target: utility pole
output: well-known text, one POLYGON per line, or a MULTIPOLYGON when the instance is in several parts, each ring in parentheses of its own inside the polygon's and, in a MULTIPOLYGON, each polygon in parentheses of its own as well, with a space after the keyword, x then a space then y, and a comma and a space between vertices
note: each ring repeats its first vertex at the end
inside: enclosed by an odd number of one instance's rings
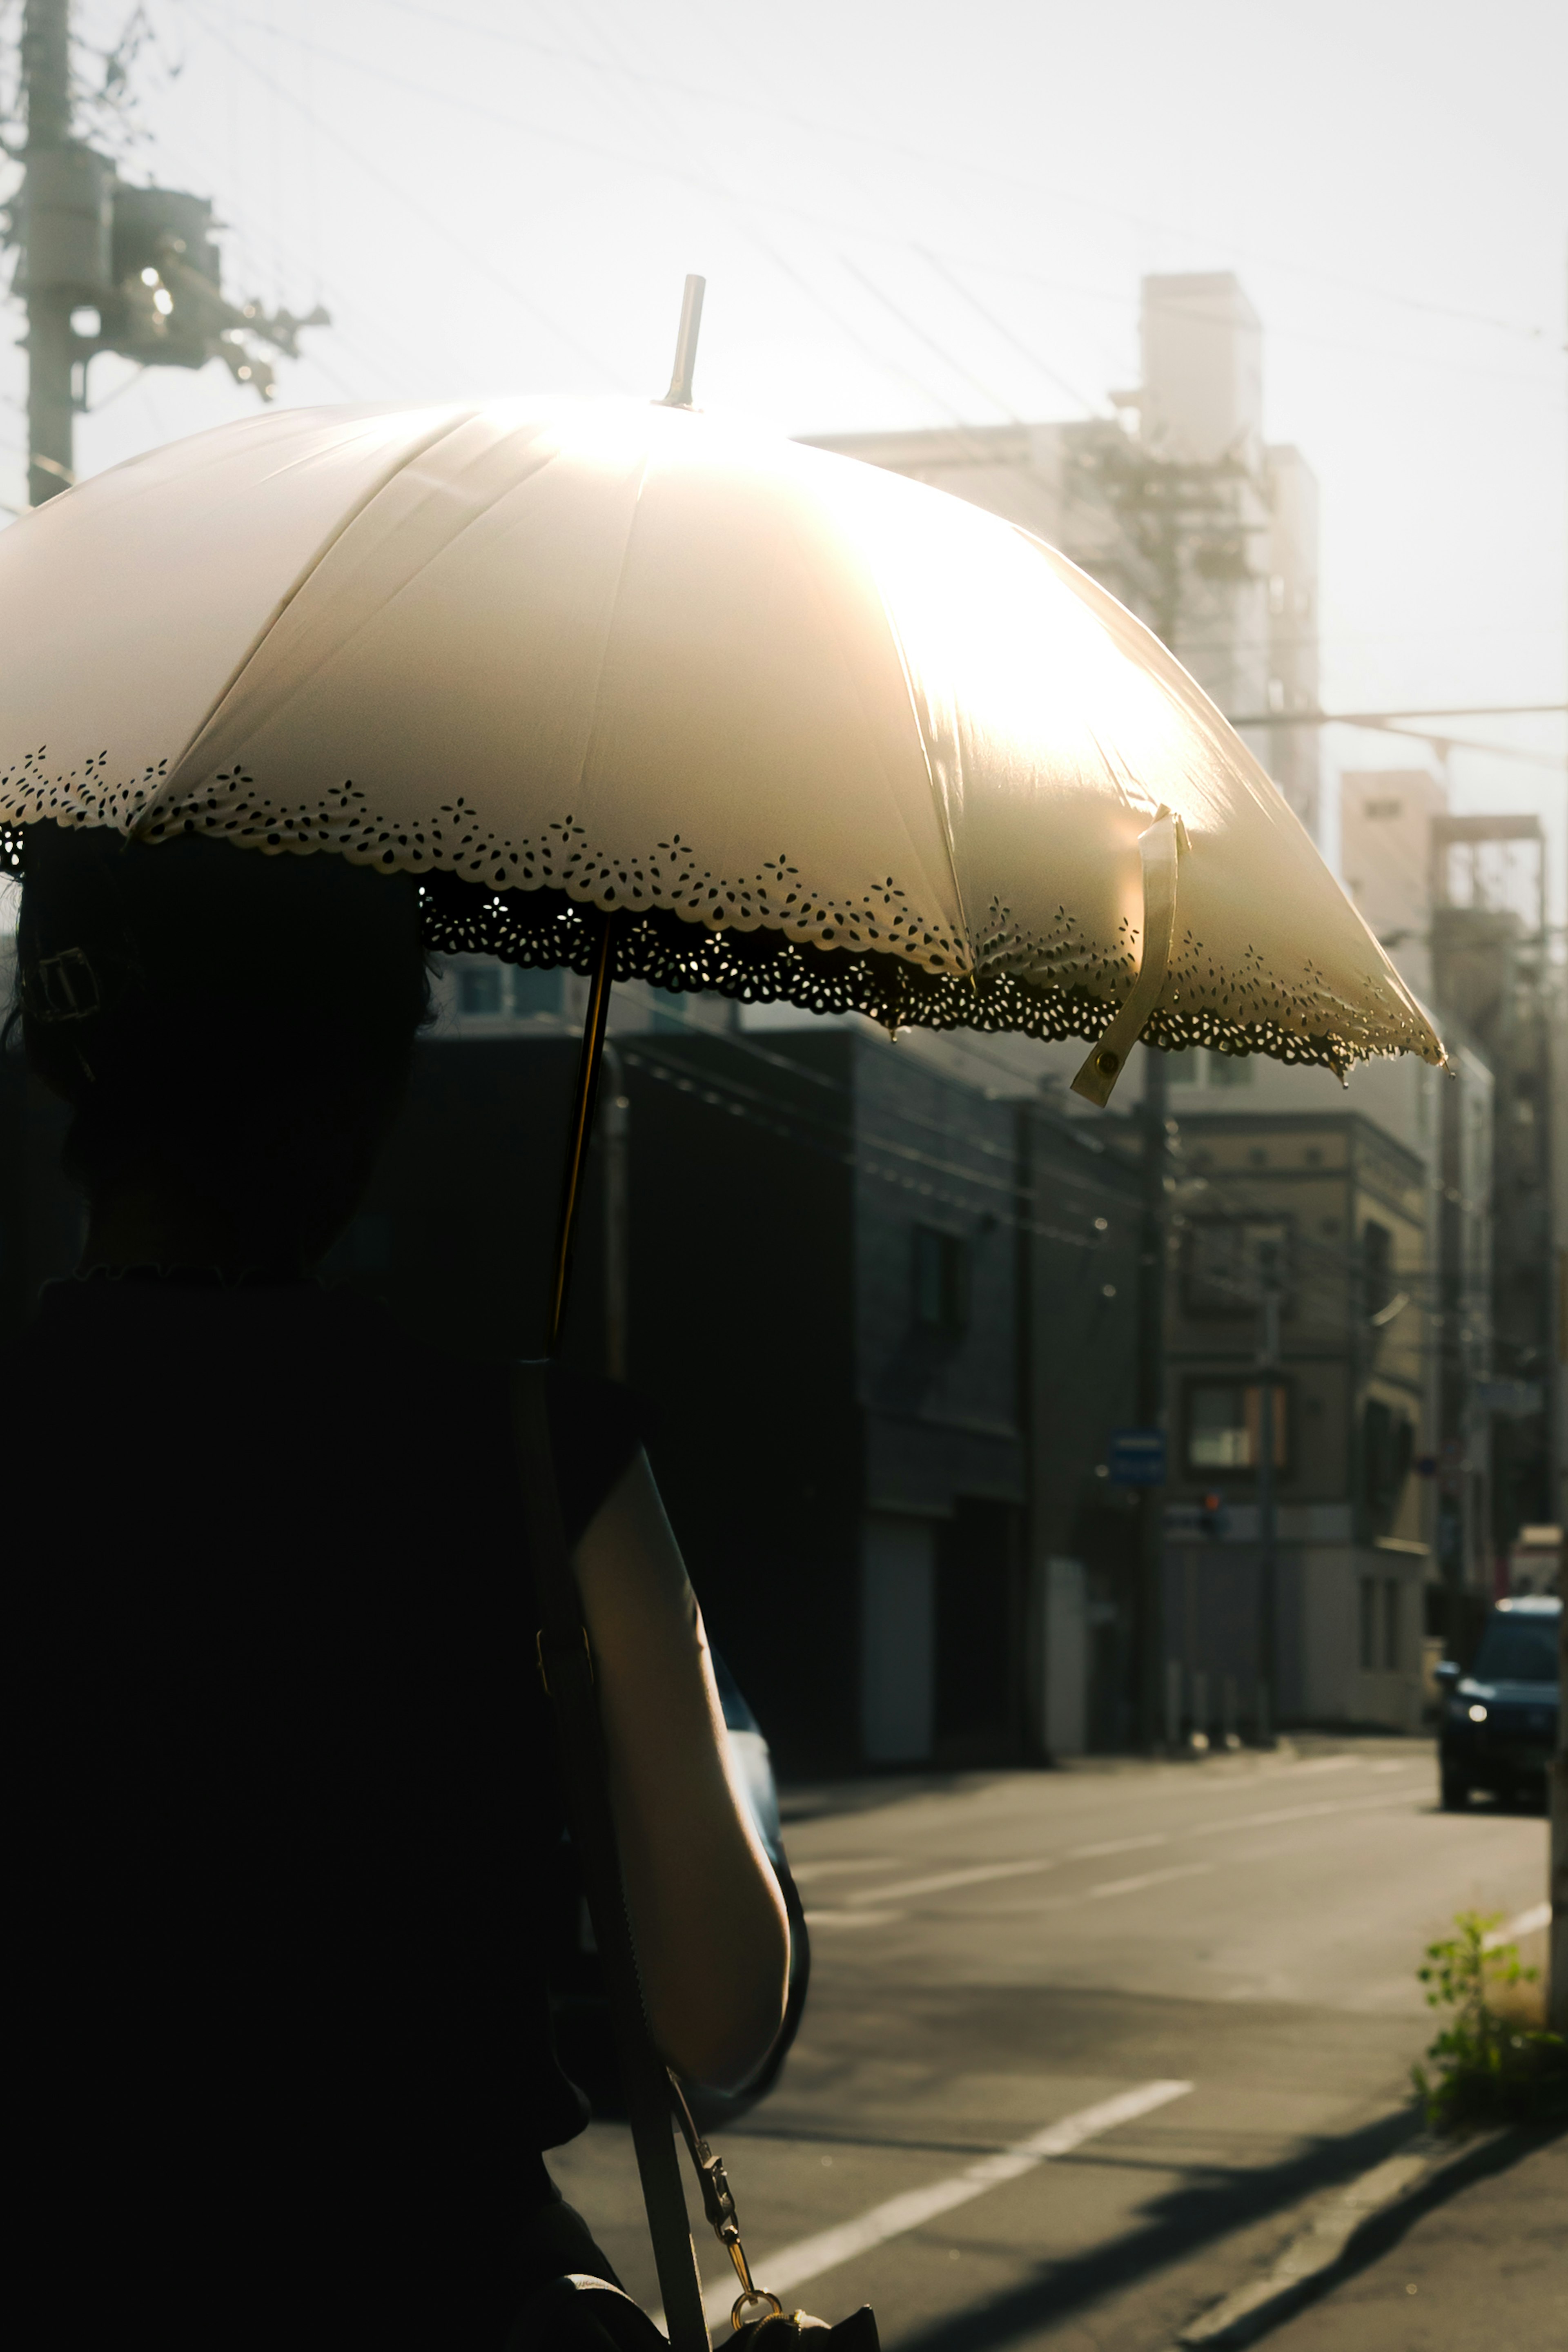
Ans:
POLYGON ((1281 1299, 1277 1244, 1265 1241, 1260 1250, 1260 1310, 1257 1487, 1259 1560, 1258 1717, 1257 1737, 1260 1748, 1273 1746, 1278 1677, 1276 1517, 1275 1505, 1276 1379, 1279 1367, 1281 1299))
POLYGON ((22 189, 13 207, 8 239, 23 248, 15 289, 25 298, 27 323, 29 503, 36 507, 74 483, 73 415, 86 404, 89 365, 96 355, 113 352, 141 366, 204 367, 211 358, 222 361, 236 382, 267 401, 276 391, 276 373, 258 343, 297 360, 300 330, 331 323, 319 305, 306 317, 225 299, 209 201, 193 194, 121 182, 112 161, 71 134, 69 0, 26 0, 20 47, 20 90, 26 128, 22 189))
MULTIPOLYGON (((1165 1297, 1167 1266, 1167 1073, 1166 1055, 1156 1047, 1145 1045, 1143 1095, 1140 1108, 1143 1147, 1136 1417, 1142 1429, 1166 1431, 1165 1297)), ((1149 1751, 1163 1742, 1166 1710, 1164 1604, 1165 1482, 1141 1487, 1137 1638, 1139 1738, 1141 1747, 1149 1751)))
POLYGON ((21 85, 27 129, 21 208, 24 228, 28 367, 28 502, 36 507, 73 483, 73 352, 70 229, 78 227, 92 237, 96 159, 71 146, 68 0, 26 0, 21 43, 21 85))

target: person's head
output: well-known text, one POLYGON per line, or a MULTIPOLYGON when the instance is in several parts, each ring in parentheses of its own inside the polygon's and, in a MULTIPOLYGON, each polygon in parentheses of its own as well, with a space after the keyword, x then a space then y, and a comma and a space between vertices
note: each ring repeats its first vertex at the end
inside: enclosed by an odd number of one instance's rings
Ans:
POLYGON ((351 864, 334 853, 269 855, 193 835, 152 845, 126 840, 112 829, 29 825, 18 933, 18 1008, 28 1066, 73 1109, 63 1164, 88 1194, 94 1230, 152 1233, 150 1254, 238 1271, 298 1268, 317 1259, 350 1218, 406 1084, 414 1036, 429 1014, 428 977, 414 879, 351 864))

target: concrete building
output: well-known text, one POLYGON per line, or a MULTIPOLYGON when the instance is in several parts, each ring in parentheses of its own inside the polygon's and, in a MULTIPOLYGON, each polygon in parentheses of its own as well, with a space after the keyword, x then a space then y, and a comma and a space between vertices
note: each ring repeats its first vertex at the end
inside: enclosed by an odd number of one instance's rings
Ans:
MULTIPOLYGON (((1556 1249, 1552 1134, 1562 1049, 1562 973, 1552 961, 1546 916, 1546 845, 1536 816, 1441 814, 1434 818, 1431 931, 1434 997, 1444 1022, 1491 1073, 1489 1363, 1470 1389, 1472 1416, 1490 1418, 1490 1552, 1499 1586, 1506 1580, 1506 1562, 1522 1528, 1561 1525, 1557 1387, 1562 1381, 1561 1265, 1556 1249)), ((1478 1134, 1472 1144, 1472 1166, 1484 1148, 1478 1134)))
MULTIPOLYGON (((1106 1472, 1111 1431, 1130 1420, 1138 1262, 1138 1168, 1109 1140, 1041 1106, 986 1097, 869 1028, 822 1023, 767 1036, 714 1028, 657 1029, 624 1021, 614 1036, 577 1259, 566 1357, 584 1370, 623 1370, 651 1412, 650 1450, 710 1626, 789 1769, 818 1771, 920 1763, 956 1767, 1038 1758, 1049 1743, 1126 1745, 1135 1524, 1106 1472), (1077 1643, 1078 1669, 1062 1686, 1062 1642, 1077 1643)), ((420 1049, 408 1105, 361 1213, 327 1272, 387 1297, 432 1346, 454 1360, 493 1359, 535 1344, 575 1042, 561 1030, 439 1033, 420 1049)))
POLYGON ((1318 692, 1318 516, 1315 481, 1299 450, 1269 445, 1264 436, 1260 322, 1233 275, 1149 277, 1143 282, 1141 385, 1114 396, 1115 418, 815 437, 815 445, 900 472, 971 500, 1051 542, 1159 633, 1227 715, 1248 720, 1245 738, 1314 835, 1318 827, 1319 767, 1316 730, 1267 725, 1267 714, 1315 709, 1318 692))
POLYGON ((1166 1517, 1166 1641, 1184 1729, 1219 1729, 1229 1687, 1229 1727, 1259 1721, 1259 1684, 1269 1684, 1273 1720, 1418 1726, 1422 1705, 1421 1654, 1433 1529, 1432 1479, 1415 1475, 1431 1446, 1430 1193, 1427 1160, 1365 1116, 1331 1104, 1285 1113, 1245 1106, 1246 1088, 1217 1087, 1182 1114, 1166 1314, 1172 1454, 1166 1517), (1280 1347, 1274 1372, 1275 1656, 1266 1657, 1259 1495, 1261 1299, 1271 1269, 1280 1289, 1280 1347))

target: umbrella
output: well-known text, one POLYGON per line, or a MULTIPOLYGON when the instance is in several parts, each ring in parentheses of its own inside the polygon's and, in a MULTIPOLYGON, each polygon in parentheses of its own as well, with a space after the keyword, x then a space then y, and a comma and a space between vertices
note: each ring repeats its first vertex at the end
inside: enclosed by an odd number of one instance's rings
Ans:
POLYGON ((517 401, 270 412, 137 458, 59 497, 0 536, 0 821, 113 825, 149 842, 195 829, 267 852, 326 850, 421 876, 432 944, 588 971, 612 910, 614 976, 915 1023, 1097 1039, 1080 1088, 1103 1101, 1135 1037, 1345 1067, 1364 1055, 1411 1050, 1440 1061, 1439 1041, 1281 794, 1181 667, 1137 621, 1057 552, 999 519, 923 485, 716 416, 631 400, 517 401))
POLYGON ((903 478, 684 406, 627 400, 516 400, 269 412, 151 453, 74 488, 0 536, 0 635, 9 653, 0 707, 0 850, 19 871, 21 826, 35 819, 116 827, 150 843, 195 830, 268 853, 327 851, 418 875, 431 945, 622 978, 916 1024, 1096 1039, 1076 1087, 1103 1105, 1136 1038, 1327 1065, 1408 1049, 1440 1061, 1441 1044, 1281 794, 1195 683, 1144 625, 1055 551, 991 514, 903 478))
MULTIPOLYGON (((668 402, 545 399, 272 412, 142 457, 74 488, 0 536, 0 856, 20 872, 30 822, 110 827, 150 844, 194 831, 268 855, 327 853, 417 876, 430 944, 592 974, 550 1308, 557 1329, 609 995, 615 978, 873 1015, 889 1025, 965 1025, 1094 1040, 1077 1088, 1103 1105, 1134 1041, 1257 1052, 1343 1070, 1363 1055, 1412 1050, 1440 1062, 1440 1043, 1275 788, 1180 666, 1111 597, 1044 543, 953 498, 691 406, 689 332, 668 402)), ((704 2341, 693 2278, 676 2279, 686 2340, 704 2341)))

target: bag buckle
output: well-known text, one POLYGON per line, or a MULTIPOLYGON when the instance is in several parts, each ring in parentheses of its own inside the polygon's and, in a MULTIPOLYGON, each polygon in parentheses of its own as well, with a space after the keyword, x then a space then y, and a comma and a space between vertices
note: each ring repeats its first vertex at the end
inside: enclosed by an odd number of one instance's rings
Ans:
MULTIPOLYGON (((542 1628, 538 1631, 536 1638, 536 1660, 540 1682, 547 1696, 553 1696, 546 1660, 545 1645, 546 1634, 542 1628)), ((587 1683, 591 1685, 594 1680, 592 1655, 587 1629, 585 1625, 580 1629, 585 1663, 587 1683)), ((558 1645, 558 1659, 564 1664, 569 1672, 576 1672, 577 1666, 575 1644, 558 1645)))
POLYGON ((86 1020, 96 1016, 102 1009, 97 973, 84 950, 72 946, 39 960, 25 978, 23 992, 30 1018, 42 1023, 59 1023, 86 1020))

